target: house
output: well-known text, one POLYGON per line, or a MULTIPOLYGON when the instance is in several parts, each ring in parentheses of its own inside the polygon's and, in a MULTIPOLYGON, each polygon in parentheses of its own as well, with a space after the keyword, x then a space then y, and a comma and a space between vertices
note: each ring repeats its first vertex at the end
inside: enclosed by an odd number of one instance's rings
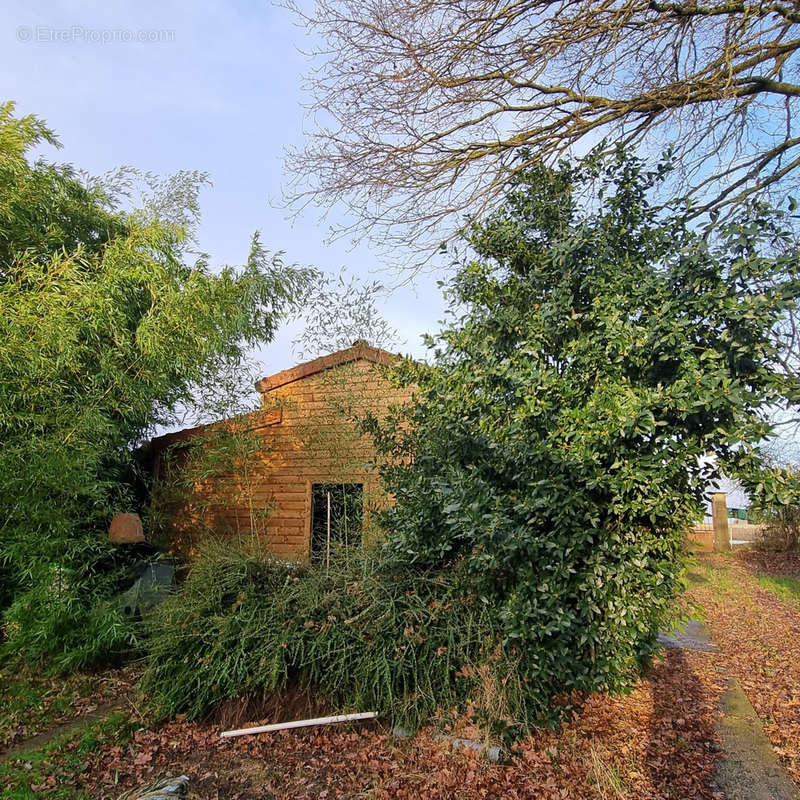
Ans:
POLYGON ((372 536, 372 513, 391 502, 374 467, 375 453, 370 437, 360 433, 356 422, 369 412, 381 418, 391 406, 408 400, 411 392, 391 384, 386 369, 400 357, 358 340, 353 346, 259 380, 255 385, 261 396, 261 410, 245 416, 158 437, 150 443, 155 473, 154 504, 160 509, 165 531, 176 551, 191 552, 200 537, 209 532, 242 538, 254 537, 278 557, 322 562, 337 543, 355 544, 372 536))

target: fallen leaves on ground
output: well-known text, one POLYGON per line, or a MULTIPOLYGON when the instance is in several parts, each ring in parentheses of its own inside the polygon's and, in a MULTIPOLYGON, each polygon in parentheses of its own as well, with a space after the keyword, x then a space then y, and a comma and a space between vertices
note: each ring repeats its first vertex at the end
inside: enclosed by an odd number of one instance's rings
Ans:
POLYGON ((731 561, 734 566, 741 566, 750 574, 760 574, 774 576, 800 577, 800 553, 791 553, 754 550, 746 550, 736 554, 735 559, 722 559, 725 564, 731 561))
POLYGON ((690 596, 704 607, 713 641, 719 646, 718 662, 736 678, 762 721, 764 730, 785 767, 795 782, 800 784, 800 614, 797 607, 783 602, 758 584, 756 575, 800 576, 800 556, 751 551, 733 556, 712 555, 703 559, 706 576, 692 587, 690 596))
MULTIPOLYGON (((789 773, 800 783, 800 612, 757 584, 759 575, 800 576, 800 557, 753 552, 733 556, 714 555, 704 558, 689 597, 702 605, 719 653, 670 651, 626 697, 589 696, 579 712, 556 731, 540 730, 520 743, 507 764, 495 765, 470 750, 455 750, 428 728, 409 741, 399 740, 377 726, 316 728, 221 740, 218 727, 182 721, 134 732, 132 740, 104 741, 86 757, 85 767, 68 782, 99 800, 117 797, 127 789, 166 775, 188 774, 194 797, 227 800, 336 800, 342 798, 425 798, 429 800, 494 798, 556 800, 567 798, 594 798, 635 800, 715 798, 712 785, 717 746, 714 731, 715 710, 730 677, 736 677, 764 723, 764 729, 789 773)), ((71 703, 72 713, 84 711, 99 701, 95 692, 71 703)), ((45 798, 53 787, 37 784, 37 789, 45 798)))
POLYGON ((494 798, 552 800, 567 798, 634 798, 642 800, 712 798, 711 782, 715 757, 714 710, 724 686, 713 666, 713 654, 672 651, 625 697, 590 696, 573 718, 554 731, 541 730, 520 743, 507 764, 495 765, 473 751, 452 748, 449 742, 435 739, 435 731, 427 728, 408 741, 396 739, 375 725, 354 729, 335 727, 306 729, 222 740, 216 727, 194 723, 176 722, 137 732, 128 746, 107 745, 92 753, 79 783, 97 798, 116 798, 126 789, 161 776, 185 774, 191 778, 192 793, 201 798, 298 800, 352 798, 425 798, 429 800, 494 798))

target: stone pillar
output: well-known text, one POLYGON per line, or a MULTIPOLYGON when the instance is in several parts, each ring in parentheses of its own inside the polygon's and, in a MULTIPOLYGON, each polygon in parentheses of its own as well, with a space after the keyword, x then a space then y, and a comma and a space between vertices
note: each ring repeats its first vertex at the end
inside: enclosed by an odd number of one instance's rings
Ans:
POLYGON ((714 535, 714 550, 718 552, 726 552, 731 550, 731 540, 730 529, 728 521, 726 495, 725 493, 716 493, 712 495, 712 512, 714 535))

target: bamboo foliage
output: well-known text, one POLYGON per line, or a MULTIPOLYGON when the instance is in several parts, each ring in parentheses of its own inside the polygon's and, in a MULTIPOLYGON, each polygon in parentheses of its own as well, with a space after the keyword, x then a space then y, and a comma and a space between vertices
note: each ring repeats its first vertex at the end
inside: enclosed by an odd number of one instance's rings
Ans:
POLYGON ((227 382, 241 368, 251 347, 269 340, 309 276, 307 271, 284 267, 280 258, 268 255, 255 234, 246 265, 213 270, 205 256, 192 255, 187 247, 191 237, 183 222, 195 216, 199 177, 190 172, 159 185, 158 201, 134 211, 123 210, 112 193, 77 179, 74 168, 31 157, 40 146, 58 143, 53 133, 35 116, 17 117, 11 103, 0 105, 0 464, 0 601, 5 639, 0 658, 53 659, 63 667, 91 662, 122 642, 129 645, 131 634, 105 602, 120 588, 122 555, 108 543, 108 524, 115 511, 140 511, 144 489, 138 446, 157 426, 173 424, 181 412, 196 407, 197 387, 227 382))

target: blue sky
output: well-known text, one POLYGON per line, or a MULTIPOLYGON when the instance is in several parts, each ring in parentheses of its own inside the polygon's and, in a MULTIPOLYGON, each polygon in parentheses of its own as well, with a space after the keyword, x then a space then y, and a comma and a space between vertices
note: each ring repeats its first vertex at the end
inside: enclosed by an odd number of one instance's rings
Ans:
MULTIPOLYGON (((92 2, 76 0, 5 0, 0 11, 0 98, 17 100, 17 112, 41 115, 59 135, 64 149, 45 154, 98 175, 123 164, 166 175, 181 168, 208 171, 214 185, 200 196, 203 214, 199 234, 201 248, 211 254, 213 263, 240 264, 246 256, 251 232, 260 228, 264 245, 271 250, 285 250, 286 259, 336 273, 343 266, 362 278, 395 285, 399 280, 366 243, 325 242, 330 223, 320 219, 321 209, 309 208, 294 222, 277 206, 286 177, 283 166, 283 149, 302 141, 304 108, 301 81, 309 63, 299 50, 309 43, 289 12, 265 0, 258 2, 92 2), (119 41, 142 36, 156 41, 119 41)), ((421 356, 420 333, 436 330, 443 308, 435 274, 425 275, 394 290, 381 306, 385 316, 400 333, 403 351, 421 356)), ((297 360, 289 344, 300 328, 295 323, 259 354, 266 374, 291 366, 297 360)))

